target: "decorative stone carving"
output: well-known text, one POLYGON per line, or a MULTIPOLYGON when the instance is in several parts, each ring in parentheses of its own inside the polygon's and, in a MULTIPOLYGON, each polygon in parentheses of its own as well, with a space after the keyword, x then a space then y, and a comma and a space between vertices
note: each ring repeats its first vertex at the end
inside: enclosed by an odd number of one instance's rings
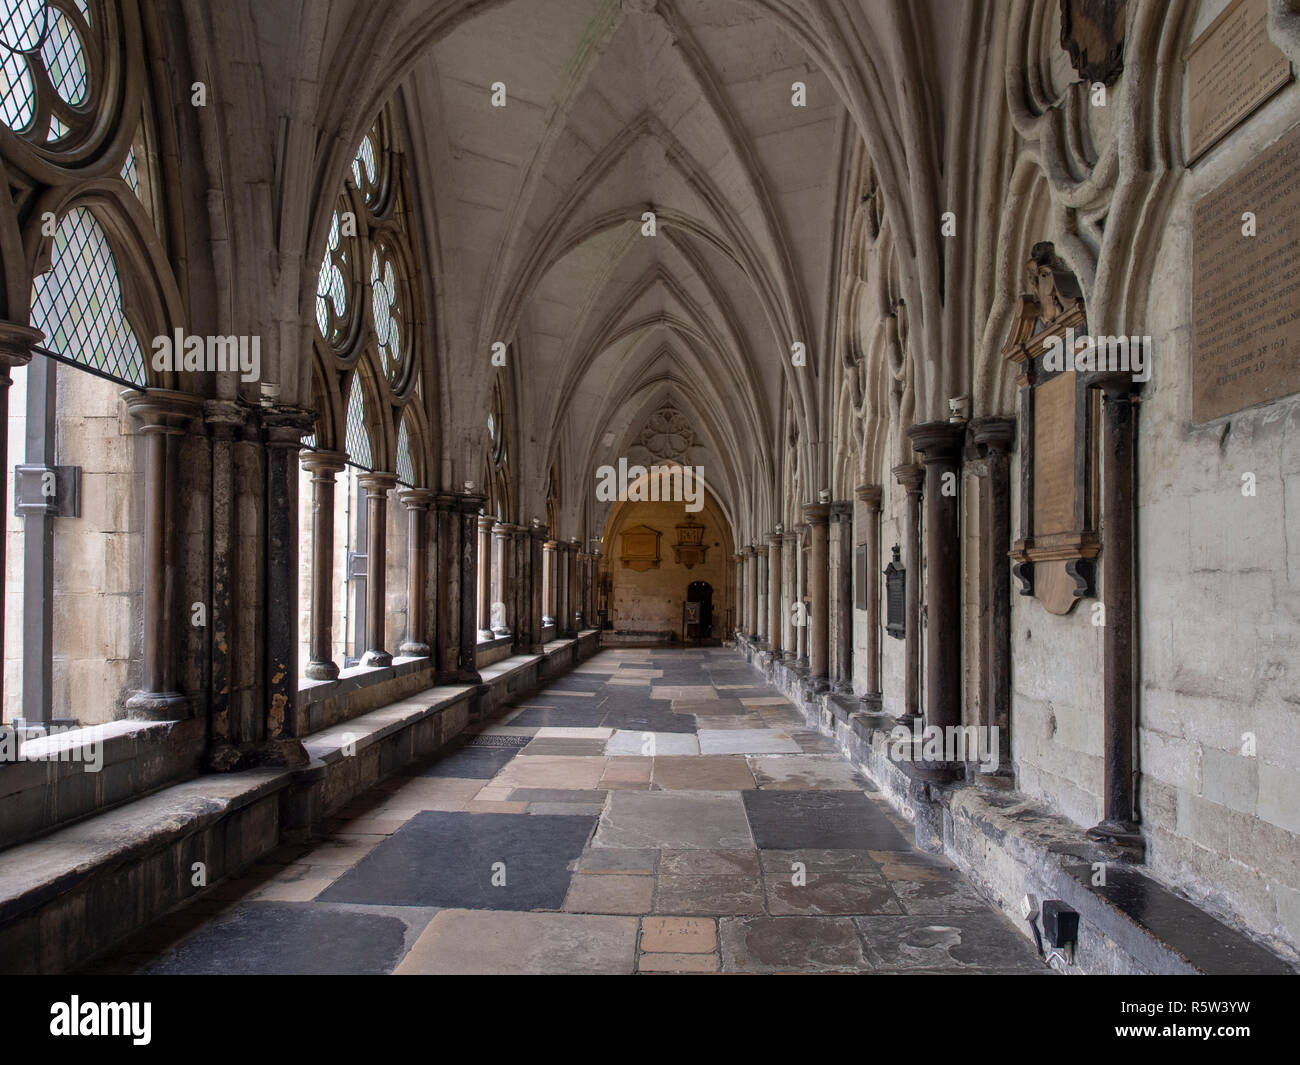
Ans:
POLYGON ((1114 83, 1122 71, 1127 9, 1127 0, 1060 0, 1061 45, 1069 54, 1072 65, 1084 81, 1109 85, 1114 83))
POLYGON ((648 451, 656 465, 671 462, 686 464, 687 455, 696 442, 695 433, 689 419, 671 404, 664 404, 650 416, 636 441, 648 451))
POLYGON ((624 567, 643 572, 650 569, 659 567, 661 559, 660 546, 661 532, 643 524, 629 528, 621 533, 622 547, 621 562, 624 567))
POLYGON ((677 543, 673 545, 675 561, 689 569, 695 565, 704 563, 708 548, 702 543, 705 526, 689 517, 685 521, 677 525, 677 543))

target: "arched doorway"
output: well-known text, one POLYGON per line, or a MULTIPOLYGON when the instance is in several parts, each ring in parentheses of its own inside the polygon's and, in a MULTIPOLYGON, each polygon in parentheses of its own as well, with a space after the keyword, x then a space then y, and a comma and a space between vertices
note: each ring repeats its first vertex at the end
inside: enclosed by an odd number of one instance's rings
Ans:
POLYGON ((688 586, 685 598, 684 613, 683 638, 685 642, 696 642, 710 639, 712 635, 712 587, 707 581, 693 581, 688 586))

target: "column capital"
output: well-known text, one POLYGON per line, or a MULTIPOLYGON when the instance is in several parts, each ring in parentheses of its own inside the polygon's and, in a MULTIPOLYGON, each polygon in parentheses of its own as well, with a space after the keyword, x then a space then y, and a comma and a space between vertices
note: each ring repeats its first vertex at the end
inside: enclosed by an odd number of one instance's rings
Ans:
POLYGON ((853 504, 849 501, 835 501, 830 504, 830 519, 832 523, 851 523, 853 515, 853 504))
POLYGON ((487 497, 481 494, 472 492, 438 492, 435 497, 435 504, 439 510, 457 511, 463 514, 477 515, 479 511, 486 503, 487 497))
POLYGON ((767 535, 766 539, 766 543, 769 548, 774 547, 779 547, 782 542, 784 534, 774 531, 767 535))
POLYGON ((802 512, 805 523, 812 526, 823 526, 827 524, 831 507, 830 503, 809 503, 803 505, 802 512))
POLYGON ((754 553, 754 549, 749 545, 745 545, 739 549, 738 553, 742 559, 747 559, 754 553))
POLYGON ((731 560, 736 563, 740 563, 744 562, 745 558, 743 552, 739 551, 731 556, 731 560))
POLYGON ((0 368, 7 370, 13 367, 29 364, 33 354, 32 348, 45 339, 43 331, 28 325, 11 322, 0 322, 0 368))
MULTIPOLYGON (((544 550, 554 552, 558 546, 558 541, 548 538, 544 540, 543 546, 544 550)), ((549 537, 549 531, 545 530, 541 530, 544 537, 549 537)))
POLYGON ((881 507, 883 492, 881 485, 863 485, 856 488, 855 495, 858 500, 866 504, 869 510, 878 511, 881 507))
POLYGON ((346 453, 322 450, 305 450, 300 453, 300 463, 302 467, 312 473, 332 476, 342 471, 346 466, 348 457, 346 453))
POLYGON ((306 408, 284 405, 276 405, 260 409, 260 420, 266 442, 271 446, 301 448, 302 437, 312 431, 316 420, 315 412, 306 408))
POLYGON ((794 528, 783 532, 780 537, 784 545, 788 546, 797 542, 799 538, 799 533, 794 528))
POLYGON ((938 461, 951 461, 960 457, 960 451, 965 435, 965 424, 956 425, 944 420, 937 420, 913 425, 906 431, 914 450, 923 455, 926 465, 938 461))
POLYGON ((248 424, 253 408, 247 404, 237 400, 211 399, 203 402, 203 418, 211 433, 215 436, 229 437, 248 424))
POLYGON ((436 493, 429 489, 419 488, 403 488, 398 491, 398 499, 408 510, 427 510, 435 499, 436 493))
POLYGON ((177 434, 183 432, 193 419, 201 414, 203 407, 203 399, 190 393, 161 389, 149 389, 145 391, 125 390, 120 394, 129 414, 141 423, 141 432, 159 432, 169 434, 177 434))
POLYGON ((357 481, 358 485, 366 490, 368 494, 385 493, 396 487, 398 482, 396 474, 382 471, 366 472, 358 476, 357 481))
POLYGON ((972 420, 968 426, 968 433, 971 442, 983 452, 998 455, 1007 454, 1014 444, 1016 423, 1014 417, 988 416, 972 420))
POLYGON ((918 464, 911 463, 893 467, 891 471, 897 482, 911 494, 920 494, 924 480, 924 467, 918 464))

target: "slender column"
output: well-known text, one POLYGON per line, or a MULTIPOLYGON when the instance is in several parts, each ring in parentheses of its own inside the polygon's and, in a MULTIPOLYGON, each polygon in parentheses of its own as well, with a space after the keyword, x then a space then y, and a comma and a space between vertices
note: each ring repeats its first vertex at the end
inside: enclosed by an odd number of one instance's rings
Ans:
POLYGON ((768 549, 767 556, 768 576, 767 580, 768 598, 768 633, 769 647, 773 661, 781 659, 782 639, 782 598, 781 594, 782 576, 782 538, 780 526, 767 538, 768 549))
POLYGON ((492 584, 492 530, 495 519, 486 515, 479 515, 477 519, 477 539, 479 563, 476 574, 476 598, 477 640, 481 641, 493 639, 491 622, 492 584))
POLYGON ((861 505, 862 521, 858 531, 858 542, 865 544, 866 564, 865 578, 866 592, 866 689, 860 700, 864 712, 879 713, 883 704, 880 679, 880 637, 879 604, 880 598, 879 579, 881 571, 880 559, 879 524, 883 489, 878 484, 858 487, 855 494, 861 505))
POLYGON ((782 567, 780 604, 781 618, 781 637, 782 657, 785 662, 793 663, 797 657, 796 634, 792 609, 795 597, 795 582, 796 556, 799 550, 797 533, 784 531, 781 536, 782 543, 781 558, 782 567))
POLYGON ((766 650, 768 646, 768 631, 767 554, 764 543, 760 540, 753 543, 755 574, 755 592, 756 620, 755 629, 756 647, 766 650))
POLYGON ((544 604, 543 625, 556 625, 557 599, 557 544, 555 540, 546 539, 543 544, 544 572, 544 604))
POLYGON ((309 679, 327 681, 337 679, 340 667, 333 660, 333 592, 335 475, 345 469, 347 456, 342 452, 308 451, 300 454, 300 465, 311 474, 312 500, 312 550, 309 643, 309 661, 304 671, 309 679))
POLYGON ((436 680, 438 684, 477 683, 481 680, 474 665, 478 631, 477 620, 478 512, 485 502, 484 496, 471 492, 461 493, 442 492, 436 495, 438 563, 438 620, 436 638, 438 672, 436 680))
POLYGON ((733 636, 743 633, 745 604, 744 589, 745 561, 743 550, 732 555, 732 560, 735 565, 735 580, 733 636))
POLYGON ((512 566, 512 577, 508 597, 510 608, 510 622, 514 635, 514 648, 516 652, 526 652, 532 642, 530 631, 531 617, 531 543, 528 526, 512 525, 510 539, 512 566))
POLYGON ((1011 578, 1008 555, 1011 542, 1010 450, 1015 438, 1015 419, 1008 417, 987 417, 974 420, 970 426, 971 439, 985 459, 984 491, 982 511, 983 533, 981 546, 983 578, 982 596, 986 608, 982 650, 981 727, 997 729, 999 769, 993 774, 980 774, 984 782, 1009 784, 1010 778, 1011 626, 1011 578))
POLYGON ((852 545, 853 523, 853 502, 837 501, 831 505, 831 527, 837 559, 832 563, 831 572, 835 582, 832 598, 834 605, 831 627, 834 650, 833 689, 840 693, 851 693, 853 686, 853 621, 852 576, 853 558, 852 545))
POLYGON ((1144 843, 1133 816, 1134 651, 1135 647, 1134 620, 1135 574, 1134 564, 1136 405, 1131 377, 1108 374, 1102 381, 1104 399, 1102 425, 1101 455, 1103 552, 1102 572, 1104 680, 1103 697, 1103 820, 1087 832, 1090 837, 1115 844, 1137 855, 1144 851, 1144 843))
POLYGON ((798 527, 797 535, 796 566, 796 601, 799 606, 797 613, 799 622, 796 634, 797 652, 796 667, 806 672, 809 666, 809 657, 808 548, 806 542, 808 535, 808 525, 804 523, 798 527))
POLYGON ((492 546, 492 559, 491 628, 494 637, 510 636, 511 632, 511 621, 508 604, 511 578, 510 545, 512 526, 497 522, 491 526, 492 546))
POLYGON ((744 632, 747 640, 753 641, 755 637, 756 621, 756 563, 754 549, 749 546, 743 547, 741 553, 744 557, 744 591, 743 595, 744 609, 744 632))
POLYGON ((298 634, 298 513, 299 453, 302 435, 314 426, 313 412, 297 407, 277 406, 262 409, 261 418, 266 453, 265 510, 265 555, 264 694, 266 705, 264 740, 258 760, 263 764, 282 766, 304 765, 309 759, 299 737, 296 717, 298 634))
POLYGON ((357 484, 366 491, 367 519, 367 554, 368 582, 366 603, 368 648, 362 659, 362 665, 373 667, 385 667, 392 664, 392 654, 385 649, 387 598, 386 591, 387 495, 398 484, 395 473, 375 472, 358 476, 357 484))
MULTIPOLYGON (((182 436, 188 423, 201 412, 201 400, 193 395, 154 388, 145 392, 126 391, 122 394, 129 414, 138 421, 145 444, 145 494, 142 688, 125 703, 130 717, 149 720, 171 720, 188 716, 188 699, 175 689, 172 637, 175 627, 172 593, 177 584, 173 518, 172 479, 169 468, 169 438, 182 436)), ((277 451, 268 437, 268 461, 277 451)), ((294 476, 292 498, 296 499, 296 480, 294 476)))
POLYGON ((528 652, 533 653, 540 653, 545 649, 542 634, 546 621, 544 613, 544 590, 544 578, 545 568, 550 565, 551 553, 546 550, 548 534, 548 530, 535 519, 529 531, 528 538, 531 562, 529 587, 530 591, 530 622, 528 652))
POLYGON ((580 543, 576 537, 571 537, 569 543, 568 551, 569 565, 569 602, 568 621, 572 634, 576 635, 585 625, 585 618, 581 618, 581 562, 580 543))
MULTIPOLYGON (((926 553, 926 665, 925 724, 943 729, 961 725, 961 619, 959 483, 962 445, 965 435, 964 425, 954 425, 944 420, 913 425, 908 432, 916 451, 922 455, 926 469, 924 532, 926 553)), ((944 766, 942 773, 957 773, 958 766, 944 766)))
MULTIPOLYGON (((30 326, 9 322, 0 322, 0 428, 0 480, 0 514, 8 514, 8 457, 7 450, 9 415, 9 391, 12 384, 11 372, 14 367, 28 365, 32 358, 32 346, 40 343, 44 338, 43 332, 30 326)), ((3 677, 4 621, 3 599, 0 597, 0 714, 3 710, 3 677)), ((7 536, 0 528, 0 588, 2 588, 6 571, 5 543, 7 536)))
POLYGON ((578 568, 578 610, 581 616, 581 624, 575 626, 579 629, 590 628, 590 612, 588 606, 590 582, 590 565, 591 557, 589 553, 579 550, 577 556, 579 561, 578 568))
POLYGON ((250 408, 232 400, 210 400, 204 404, 205 418, 211 443, 211 489, 212 495, 211 554, 211 602, 208 614, 210 640, 209 649, 209 703, 210 739, 208 766, 215 771, 228 771, 239 767, 243 757, 232 734, 231 695, 236 679, 229 652, 237 642, 237 582, 242 561, 237 546, 238 537, 236 467, 236 441, 249 418, 250 408))
POLYGON ((808 609, 809 647, 809 672, 814 691, 825 690, 828 682, 829 646, 829 631, 828 595, 829 587, 827 527, 831 505, 824 503, 803 505, 803 515, 809 526, 810 546, 808 565, 809 605, 808 609))
POLYGON ((925 470, 921 465, 908 464, 895 467, 891 472, 907 492, 906 524, 904 535, 905 600, 905 644, 904 648, 905 670, 904 712, 898 720, 907 727, 920 716, 920 694, 919 689, 920 667, 920 501, 925 478, 925 470))
POLYGON ((425 516, 436 494, 426 489, 403 489, 398 492, 398 499, 406 510, 408 525, 407 605, 408 613, 407 638, 398 648, 401 655, 411 657, 426 657, 430 655, 430 646, 426 639, 425 598, 427 556, 427 542, 424 532, 425 516))
MULTIPOLYGON (((479 565, 476 534, 478 517, 485 501, 484 497, 476 494, 471 490, 466 490, 455 497, 459 530, 459 587, 467 592, 475 586, 479 565)), ((476 654, 477 648, 477 612, 473 596, 465 594, 458 599, 459 613, 456 620, 459 630, 459 653, 458 670, 461 678, 474 683, 481 683, 481 677, 477 670, 476 654)))
POLYGON ((570 578, 572 559, 569 542, 557 540, 557 635, 566 638, 573 636, 570 590, 570 578))

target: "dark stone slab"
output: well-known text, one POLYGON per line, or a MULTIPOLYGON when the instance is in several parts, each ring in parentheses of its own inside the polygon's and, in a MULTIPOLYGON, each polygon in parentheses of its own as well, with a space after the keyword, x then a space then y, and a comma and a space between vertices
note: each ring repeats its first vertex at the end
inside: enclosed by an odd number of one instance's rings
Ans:
POLYGON ((1070 866, 1065 871, 1086 889, 1139 925, 1204 973, 1214 975, 1292 974, 1294 970, 1272 953, 1188 902, 1178 897, 1137 870, 1113 862, 1107 865, 1105 886, 1093 886, 1091 865, 1070 866))
POLYGON ((321 901, 506 910, 560 909, 571 879, 570 865, 582 852, 598 818, 588 815, 573 816, 493 814, 425 811, 415 816, 318 897, 321 901), (492 885, 494 863, 505 863, 505 886, 492 885))
POLYGON ((523 756, 537 755, 591 757, 603 755, 606 743, 604 739, 549 737, 533 739, 520 753, 523 756))
POLYGON ((790 916, 725 918, 719 923, 723 969, 732 972, 860 972, 870 968, 851 918, 790 916))
POLYGON ((424 777, 445 777, 469 779, 491 779, 516 755, 520 753, 517 749, 501 747, 481 747, 475 746, 458 748, 435 762, 411 774, 424 777))
POLYGON ((598 727, 606 712, 602 705, 589 705, 596 700, 583 700, 584 705, 571 705, 551 707, 530 707, 523 710, 509 722, 512 726, 527 727, 560 726, 565 727, 598 727))
POLYGON ((936 916, 870 916, 853 918, 862 936, 868 958, 875 968, 897 970, 964 971, 1041 971, 1046 967, 1035 951, 1032 942, 1018 934, 1004 917, 991 911, 986 913, 936 916))
POLYGON ((293 903, 249 903, 202 926, 197 932, 144 971, 158 975, 189 974, 208 975, 385 974, 391 972, 403 954, 407 925, 397 917, 293 903))
POLYGON ((541 802, 582 804, 602 803, 607 795, 607 790, 584 789, 520 788, 515 788, 508 797, 508 801, 541 802))
POLYGON ((911 846, 880 809, 864 795, 856 792, 810 792, 773 790, 740 792, 757 846, 763 850, 833 849, 840 848, 867 850, 912 850, 911 846))
POLYGON ((696 732, 696 722, 693 715, 682 713, 676 713, 666 708, 668 704, 659 703, 665 709, 644 710, 610 707, 600 723, 604 727, 637 732, 692 733, 696 732))

